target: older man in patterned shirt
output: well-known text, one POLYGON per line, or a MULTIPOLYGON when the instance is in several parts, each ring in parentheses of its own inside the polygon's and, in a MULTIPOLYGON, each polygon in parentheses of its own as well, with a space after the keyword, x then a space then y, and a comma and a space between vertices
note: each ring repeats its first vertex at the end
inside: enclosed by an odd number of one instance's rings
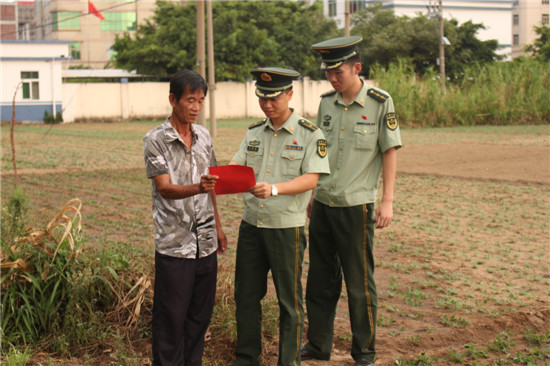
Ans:
POLYGON ((227 249, 227 239, 221 227, 216 205, 214 190, 217 177, 208 174, 208 168, 217 164, 210 136, 206 128, 194 124, 202 107, 207 91, 207 85, 201 76, 191 71, 181 71, 171 79, 169 99, 172 107, 172 114, 164 123, 148 132, 144 139, 144 151, 147 175, 152 181, 153 215, 155 226, 155 277, 153 319, 153 365, 201 365, 204 346, 204 336, 211 318, 216 290, 217 262, 216 251, 222 253, 227 249))

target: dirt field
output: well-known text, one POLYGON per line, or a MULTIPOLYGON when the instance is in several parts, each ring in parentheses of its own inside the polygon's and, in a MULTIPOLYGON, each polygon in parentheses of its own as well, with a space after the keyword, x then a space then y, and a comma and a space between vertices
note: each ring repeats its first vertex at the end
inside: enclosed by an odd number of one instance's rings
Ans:
MULTIPOLYGON (((550 364, 550 230, 548 216, 550 205, 550 142, 548 125, 538 127, 420 130, 402 130, 404 146, 399 152, 393 226, 375 233, 376 278, 379 296, 377 339, 378 365, 430 365, 464 364, 473 365, 529 364, 550 364)), ((68 199, 79 197, 84 201, 83 218, 87 245, 114 245, 122 240, 152 248, 152 221, 150 217, 150 184, 144 176, 140 137, 152 126, 123 124, 113 125, 88 124, 68 126, 60 133, 43 134, 45 130, 18 133, 19 184, 29 192, 36 211, 32 214, 38 222, 44 222, 68 199), (100 131, 118 129, 105 135, 100 131)), ((347 312, 347 296, 343 293, 337 311, 332 362, 304 361, 303 365, 353 365, 349 350, 351 337, 347 312)), ((225 229, 233 247, 221 261, 234 262, 234 249, 242 206, 239 197, 221 196, 219 200, 225 229)), ((215 142, 219 163, 228 163, 244 133, 243 129, 220 128, 215 142)), ((6 129, 2 129, 2 201, 10 191, 13 182, 6 129)), ((276 365, 276 343, 266 354, 266 365, 276 365)), ((145 365, 151 354, 147 345, 141 356, 145 365)), ((307 255, 303 272, 307 274, 307 255)))
MULTIPOLYGON (((378 365, 395 365, 396 360, 424 353, 438 359, 433 364, 453 364, 448 358, 450 349, 465 354, 465 345, 471 342, 476 345, 486 344, 501 332, 510 332, 517 336, 528 329, 546 332, 550 329, 550 296, 548 292, 550 240, 547 224, 536 241, 528 243, 541 249, 540 275, 546 279, 540 297, 521 305, 510 302, 511 307, 491 306, 479 312, 472 306, 460 304, 475 304, 499 296, 505 291, 512 297, 520 294, 521 290, 533 286, 532 277, 511 276, 522 266, 520 259, 526 255, 525 247, 518 249, 514 240, 503 233, 498 233, 500 227, 489 210, 491 200, 509 200, 510 208, 537 197, 506 197, 505 191, 494 192, 489 186, 497 187, 509 183, 519 188, 525 183, 540 185, 545 194, 541 208, 547 217, 549 205, 548 197, 550 178, 550 147, 546 146, 453 143, 455 144, 415 145, 403 148, 399 153, 399 177, 407 176, 407 184, 426 179, 438 182, 432 189, 450 193, 461 210, 470 210, 472 205, 477 205, 480 210, 478 218, 472 226, 473 231, 479 226, 496 231, 495 235, 487 235, 475 240, 479 244, 474 247, 465 232, 460 230, 455 237, 443 237, 436 231, 429 231, 406 223, 412 221, 407 213, 419 214, 414 207, 402 207, 400 194, 396 198, 396 221, 390 232, 377 231, 378 243, 375 250, 378 266, 375 274, 379 290, 379 317, 395 319, 391 326, 378 326, 377 333, 378 365), (393 304, 392 285, 402 289, 419 283, 426 299, 416 306, 402 305, 397 310, 393 304), (497 244, 501 239, 512 256, 512 261, 501 260, 496 252, 487 260, 479 259, 480 267, 470 257, 484 258, 474 252, 497 244), (439 257, 418 255, 430 242, 443 247, 448 246, 451 260, 441 252, 439 257), (477 299, 482 289, 513 277, 513 290, 506 290, 497 285, 492 295, 486 294, 477 299), (458 318, 468 319, 469 325, 442 326, 442 318, 450 311, 458 318), (420 258, 420 267, 429 267, 431 274, 425 273, 421 276, 403 269, 420 258), (449 306, 434 306, 433 300, 452 293, 456 302, 449 306), (501 273, 495 278, 480 266, 490 261, 495 266, 503 266, 501 273), (391 250, 393 246, 387 247, 388 242, 398 241, 404 250, 391 250), (415 234, 403 232, 399 224, 417 229, 415 234), (451 191, 462 186, 467 192, 451 191), (434 280, 422 283, 424 277, 434 280), (477 192, 468 189, 477 187, 477 192)), ((443 202, 431 201, 432 209, 422 213, 426 220, 447 222, 459 226, 468 226, 468 215, 449 212, 442 207, 432 210, 443 202)), ((303 365, 355 365, 349 354, 349 340, 343 336, 335 338, 334 355, 331 362, 307 361, 303 365)), ((347 300, 343 297, 339 304, 335 329, 336 334, 349 335, 349 323, 347 315, 347 300)), ((514 227, 525 236, 531 226, 530 218, 521 216, 513 221, 514 227)), ((492 361, 477 358, 479 364, 497 364, 499 358, 491 357, 492 361)), ((528 345, 517 342, 518 349, 529 349, 528 345)), ((539 360, 540 364, 548 364, 548 360, 539 360)), ((398 179, 398 185, 403 185, 403 179, 398 179)), ((399 191, 410 190, 403 186, 399 191)), ((474 364, 465 360, 462 364, 474 364)))

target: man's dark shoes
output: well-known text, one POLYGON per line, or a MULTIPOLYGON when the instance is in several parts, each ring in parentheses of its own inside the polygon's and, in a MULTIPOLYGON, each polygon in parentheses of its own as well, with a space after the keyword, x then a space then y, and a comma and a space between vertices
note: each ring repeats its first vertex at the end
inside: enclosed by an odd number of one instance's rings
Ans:
POLYGON ((374 366, 374 362, 368 359, 364 358, 359 358, 358 360, 357 358, 355 365, 358 366, 374 366))
POLYGON ((309 360, 328 360, 331 358, 329 357, 321 357, 317 354, 313 352, 308 350, 304 345, 300 350, 301 359, 302 361, 309 360))

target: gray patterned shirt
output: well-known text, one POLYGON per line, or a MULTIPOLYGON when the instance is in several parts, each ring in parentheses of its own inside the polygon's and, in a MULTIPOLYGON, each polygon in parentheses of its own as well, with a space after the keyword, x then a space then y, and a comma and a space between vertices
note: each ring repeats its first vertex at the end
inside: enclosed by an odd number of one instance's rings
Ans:
MULTIPOLYGON (((215 252, 217 248, 217 234, 213 207, 209 195, 205 193, 182 199, 166 199, 161 196, 152 180, 153 217, 155 226, 155 250, 161 254, 182 258, 193 259, 205 257, 215 252)), ((202 175, 208 174, 208 168, 217 164, 210 136, 207 129, 199 125, 191 125, 193 136, 192 148, 188 149, 167 117, 165 122, 147 133, 144 138, 144 153, 147 176, 151 179, 157 175, 169 174, 171 184, 184 185, 199 183, 202 175)))

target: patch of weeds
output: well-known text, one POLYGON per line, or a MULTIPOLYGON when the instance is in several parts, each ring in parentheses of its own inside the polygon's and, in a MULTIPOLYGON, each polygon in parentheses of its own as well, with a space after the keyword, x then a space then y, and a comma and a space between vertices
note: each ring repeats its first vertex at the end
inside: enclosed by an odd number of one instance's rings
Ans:
POLYGON ((402 293, 402 296, 405 303, 412 306, 422 306, 422 301, 427 297, 419 290, 410 288, 409 286, 408 291, 402 293))
POLYGON ((417 356, 411 360, 401 359, 399 359, 395 361, 395 365, 400 366, 429 366, 438 361, 438 357, 432 357, 425 354, 427 353, 421 353, 421 354, 417 356))
POLYGON ((529 328, 524 332, 525 338, 529 343, 531 345, 540 345, 542 346, 550 343, 550 332, 546 332, 541 334, 536 333, 538 332, 533 331, 529 328))
POLYGON ((488 358, 489 356, 487 351, 483 349, 479 348, 478 348, 471 342, 469 342, 469 343, 465 345, 466 351, 466 356, 470 357, 481 358, 488 358))
POLYGON ((459 317, 452 314, 449 318, 447 315, 443 315, 440 319, 444 324, 456 327, 463 325, 470 325, 471 323, 468 319, 459 317))
POLYGON ((397 281, 400 277, 398 276, 391 276, 390 281, 390 289, 392 290, 396 290, 400 288, 400 286, 397 281))
POLYGON ((466 308, 468 308, 468 306, 464 304, 461 300, 455 298, 447 295, 440 295, 441 299, 437 300, 435 307, 438 308, 447 309, 457 311, 455 310, 460 310, 466 308))
POLYGON ((2 364, 6 366, 25 366, 29 360, 32 356, 32 351, 26 347, 22 347, 22 349, 17 348, 10 344, 9 351, 2 355, 2 364))
POLYGON ((339 335, 339 339, 344 340, 349 342, 350 340, 351 342, 352 337, 351 333, 345 333, 347 334, 343 334, 339 335))
POLYGON ((464 359, 466 356, 466 355, 452 349, 450 349, 449 352, 449 356, 445 357, 448 360, 452 362, 457 363, 464 364, 464 359))
POLYGON ((392 305, 386 302, 384 305, 384 306, 388 311, 393 312, 398 312, 396 313, 401 314, 401 310, 397 307, 398 306, 392 305))
POLYGON ((396 322, 396 319, 392 317, 387 317, 382 314, 377 317, 377 326, 383 327, 387 327, 396 322))
POLYGON ((508 353, 510 348, 516 346, 512 338, 514 334, 512 332, 504 331, 495 336, 493 343, 488 345, 488 348, 495 353, 499 353, 500 352, 504 353, 508 353))
POLYGON ((512 361, 515 364, 538 365, 541 360, 546 360, 550 359, 550 349, 540 349, 537 347, 534 348, 530 349, 528 354, 525 354, 518 351, 512 361))
POLYGON ((411 335, 407 336, 407 337, 412 345, 417 346, 421 345, 420 344, 420 340, 419 335, 415 335, 413 336, 411 335))

